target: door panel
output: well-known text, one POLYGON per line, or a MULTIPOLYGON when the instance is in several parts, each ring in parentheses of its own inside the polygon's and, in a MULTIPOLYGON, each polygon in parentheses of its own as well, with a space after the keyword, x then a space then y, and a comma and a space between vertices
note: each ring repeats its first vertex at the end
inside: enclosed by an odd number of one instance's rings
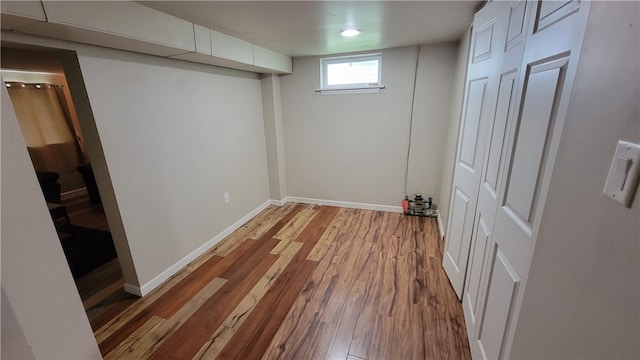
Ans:
POLYGON ((498 89, 496 66, 500 63, 500 57, 506 34, 506 22, 497 22, 498 16, 494 11, 482 9, 474 18, 474 29, 472 33, 470 61, 468 65, 465 97, 462 115, 452 194, 452 200, 443 259, 443 266, 459 299, 461 299, 467 268, 478 196, 478 190, 480 186, 486 143, 495 106, 495 100, 498 89))
POLYGON ((472 252, 468 264, 469 273, 463 301, 463 309, 468 328, 474 329, 476 325, 477 316, 479 312, 479 308, 482 304, 479 297, 481 289, 481 275, 486 264, 485 261, 486 258, 485 253, 487 249, 488 242, 490 235, 490 230, 486 223, 486 219, 480 214, 478 218, 472 243, 472 252))
POLYGON ((460 189, 456 188, 452 206, 454 210, 452 213, 450 239, 447 244, 448 244, 447 250, 444 256, 448 258, 448 264, 453 267, 454 271, 459 272, 458 264, 460 263, 462 245, 459 240, 465 238, 465 234, 463 234, 465 227, 463 225, 468 213, 471 213, 470 209, 471 199, 463 193, 460 189))
POLYGON ((492 20, 481 26, 475 29, 473 35, 476 41, 473 41, 472 63, 477 63, 488 59, 491 57, 494 34, 495 19, 492 20))
POLYGON ((539 221, 542 209, 539 205, 544 191, 543 184, 549 181, 551 175, 552 167, 549 157, 551 153, 551 144, 557 143, 562 129, 557 125, 556 111, 561 102, 568 58, 553 56, 551 60, 539 60, 530 66, 525 76, 521 110, 514 129, 509 169, 506 173, 506 186, 504 197, 496 215, 495 240, 522 275, 527 269, 535 231, 535 226, 539 221))
POLYGON ((463 293, 462 302, 472 355, 476 358, 508 358, 544 206, 568 104, 589 10, 590 2, 570 1, 492 1, 475 15, 470 60, 468 67, 465 99, 454 179, 454 183, 443 265, 458 296, 463 293))
POLYGON ((487 78, 480 79, 469 81, 469 86, 467 90, 469 95, 467 99, 464 122, 464 126, 462 134, 459 161, 459 165, 466 167, 469 172, 475 172, 477 167, 476 161, 478 146, 479 128, 482 111, 482 107, 485 102, 486 96, 486 90, 487 78))
POLYGON ((513 105, 515 94, 515 86, 518 73, 517 70, 512 70, 502 76, 499 89, 494 125, 489 144, 489 150, 486 170, 483 176, 485 189, 490 192, 493 198, 496 198, 499 173, 501 163, 503 146, 506 132, 507 120, 513 109, 513 105))
POLYGON ((524 93, 522 111, 517 124, 515 147, 507 180, 507 188, 503 205, 508 208, 510 213, 517 214, 520 220, 530 228, 538 197, 539 183, 546 153, 553 127, 553 109, 559 98, 556 90, 562 79, 561 70, 568 60, 562 59, 545 64, 534 66, 530 71, 526 80, 527 85, 524 93))
POLYGON ((525 6, 525 37, 517 44, 509 44, 518 28, 512 19, 519 18, 521 11, 515 3, 493 2, 488 5, 496 7, 509 6, 509 33, 502 58, 500 84, 494 121, 485 161, 475 217, 484 220, 476 228, 473 237, 486 242, 486 251, 474 248, 463 303, 467 324, 472 355, 477 358, 508 358, 524 291, 548 188, 559 143, 589 9, 589 3, 570 1, 543 1, 525 6))
POLYGON ((494 225, 495 214, 498 201, 498 190, 501 183, 500 172, 506 159, 505 148, 505 137, 508 131, 516 103, 516 87, 518 75, 518 69, 508 69, 501 77, 498 93, 497 105, 490 138, 487 148, 487 154, 482 175, 483 181, 479 192, 477 208, 475 217, 479 220, 474 229, 472 251, 470 255, 468 268, 467 281, 464 287, 464 295, 463 306, 468 333, 475 333, 477 325, 476 321, 482 314, 483 298, 482 291, 482 274, 486 272, 487 254, 494 225))
POLYGON ((515 46, 524 40, 525 34, 525 19, 527 5, 527 1, 520 1, 510 6, 508 27, 507 34, 507 41, 505 47, 505 51, 515 46))
POLYGON ((562 1, 553 0, 549 1, 540 1, 538 5, 539 9, 536 20, 534 33, 543 30, 544 28, 562 20, 578 10, 580 6, 580 2, 576 0, 562 1))
POLYGON ((493 252, 494 256, 490 273, 490 278, 487 289, 486 304, 486 308, 482 322, 479 328, 479 334, 477 344, 484 359, 498 359, 503 357, 503 345, 502 341, 509 321, 509 316, 512 312, 516 297, 520 289, 521 279, 515 271, 506 257, 497 246, 493 252))

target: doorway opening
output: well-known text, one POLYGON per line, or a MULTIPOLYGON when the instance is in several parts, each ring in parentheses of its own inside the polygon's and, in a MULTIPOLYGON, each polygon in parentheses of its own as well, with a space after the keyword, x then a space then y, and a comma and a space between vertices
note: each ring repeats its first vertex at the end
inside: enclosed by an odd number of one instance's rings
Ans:
POLYGON ((37 47, 3 42, 1 50, 2 57, 0 67, 3 83, 7 88, 40 186, 53 223, 89 320, 94 330, 108 319, 110 313, 136 297, 123 291, 124 280, 122 269, 118 258, 87 148, 61 60, 62 50, 37 47))

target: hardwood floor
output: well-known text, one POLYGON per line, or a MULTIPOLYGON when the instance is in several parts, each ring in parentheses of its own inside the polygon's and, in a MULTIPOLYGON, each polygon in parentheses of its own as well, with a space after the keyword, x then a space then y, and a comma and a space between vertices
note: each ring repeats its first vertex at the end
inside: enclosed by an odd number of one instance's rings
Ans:
POLYGON ((442 248, 435 219, 412 217, 392 213, 289 203, 282 207, 269 207, 212 249, 144 298, 132 300, 127 308, 93 329, 104 359, 353 359, 469 359, 470 355, 461 307, 441 267, 442 248))
POLYGON ((89 228, 106 231, 110 231, 102 205, 95 205, 91 203, 87 194, 86 191, 79 191, 75 194, 63 198, 62 202, 65 207, 72 224, 89 228))
MULTIPOLYGON (((114 259, 76 280, 76 286, 93 329, 97 328, 132 303, 137 297, 124 292, 123 287, 124 281, 118 259, 114 259)), ((101 205, 92 204, 85 190, 77 192, 70 196, 65 196, 62 202, 66 209, 71 224, 88 228, 106 231, 110 231, 104 211, 101 205)))

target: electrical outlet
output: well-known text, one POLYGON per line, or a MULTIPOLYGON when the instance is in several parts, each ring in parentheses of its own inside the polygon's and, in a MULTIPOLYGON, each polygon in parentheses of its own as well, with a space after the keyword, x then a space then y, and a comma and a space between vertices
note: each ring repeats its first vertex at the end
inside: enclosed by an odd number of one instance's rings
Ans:
POLYGON ((224 195, 224 201, 225 203, 229 203, 230 201, 229 194, 228 192, 224 192, 223 197, 224 195))

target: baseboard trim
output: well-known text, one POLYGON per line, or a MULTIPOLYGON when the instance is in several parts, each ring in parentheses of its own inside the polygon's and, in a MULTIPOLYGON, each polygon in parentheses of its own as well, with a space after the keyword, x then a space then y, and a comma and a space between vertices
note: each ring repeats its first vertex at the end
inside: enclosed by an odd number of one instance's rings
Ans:
POLYGON ((68 199, 82 195, 86 195, 88 194, 86 186, 81 188, 72 190, 62 193, 61 194, 61 199, 64 200, 68 200, 68 199))
POLYGON ((269 200, 270 204, 271 205, 278 206, 282 206, 286 204, 288 202, 286 196, 284 199, 280 200, 275 200, 273 199, 269 200))
POLYGON ((125 292, 141 297, 143 296, 143 294, 141 290, 141 287, 127 283, 124 283, 123 288, 125 292))
POLYGON ((285 197, 286 202, 294 202, 307 204, 322 205, 339 207, 360 209, 390 212, 400 213, 404 212, 401 206, 396 206, 382 205, 362 203, 328 200, 308 198, 296 197, 285 197))
POLYGON ((124 290, 129 293, 139 296, 144 296, 150 292, 194 260, 209 250, 218 243, 258 214, 272 204, 272 200, 268 200, 259 206, 205 243, 177 262, 148 282, 140 286, 124 283, 124 290))
POLYGON ((445 235, 443 223, 441 218, 439 210, 437 210, 437 221, 441 240, 444 240, 444 237, 445 235))

